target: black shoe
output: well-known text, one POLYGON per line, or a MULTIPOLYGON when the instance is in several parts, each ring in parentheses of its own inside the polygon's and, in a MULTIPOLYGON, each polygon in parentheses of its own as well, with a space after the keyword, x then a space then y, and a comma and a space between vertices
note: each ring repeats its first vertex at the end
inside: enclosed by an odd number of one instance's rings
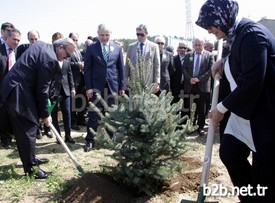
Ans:
POLYGON ((75 144, 75 142, 71 136, 65 136, 65 142, 73 144, 75 144))
POLYGON ((6 140, 3 142, 2 140, 2 145, 4 148, 5 149, 11 149, 12 148, 11 143, 11 141, 10 140, 6 140))
POLYGON ((84 147, 84 151, 87 152, 91 151, 93 148, 93 144, 91 143, 86 143, 86 145, 84 147))
POLYGON ((77 125, 75 124, 71 126, 71 129, 79 131, 80 129, 81 128, 77 125))
POLYGON ((53 138, 53 133, 50 131, 46 132, 44 132, 44 136, 45 135, 49 138, 53 138))
POLYGON ((41 139, 43 135, 42 134, 42 133, 40 129, 38 129, 36 137, 37 139, 41 139))
POLYGON ((36 158, 36 161, 38 165, 45 164, 49 162, 49 159, 45 158, 36 158))
POLYGON ((206 132, 201 128, 200 128, 196 131, 198 132, 200 136, 204 136, 206 132))
POLYGON ((48 178, 48 177, 51 173, 50 172, 46 172, 39 168, 36 172, 32 171, 27 174, 30 176, 36 177, 34 178, 36 179, 44 179, 48 178))

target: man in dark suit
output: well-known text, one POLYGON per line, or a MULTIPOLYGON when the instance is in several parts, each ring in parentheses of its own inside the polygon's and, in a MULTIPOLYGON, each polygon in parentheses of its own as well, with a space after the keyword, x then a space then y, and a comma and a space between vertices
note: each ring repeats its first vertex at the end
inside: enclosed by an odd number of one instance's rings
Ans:
POLYGON ((170 83, 170 76, 174 69, 173 66, 173 57, 172 53, 168 52, 165 48, 165 38, 161 36, 157 36, 154 40, 155 43, 158 44, 160 53, 160 65, 161 69, 160 74, 160 91, 165 90, 167 92, 171 90, 170 83))
MULTIPOLYGON (((76 89, 76 97, 72 98, 72 110, 71 114, 72 124, 72 129, 76 130, 80 130, 80 129, 79 125, 86 126, 86 122, 85 115, 87 111, 86 105, 87 101, 85 93, 85 85, 83 67, 84 69, 84 62, 81 54, 79 50, 76 47, 76 49, 72 55, 71 54, 70 60, 71 68, 74 80, 74 84, 76 89)), ((77 44, 79 39, 79 35, 75 32, 71 32, 69 35, 69 39, 70 38, 77 44)))
MULTIPOLYGON (((15 29, 10 29, 12 30, 7 31, 7 36, 6 41, 2 44, 0 44, 0 87, 1 89, 3 79, 11 69, 13 66, 15 62, 15 55, 14 51, 15 49, 18 45, 21 39, 21 34, 19 30, 15 29)), ((10 135, 12 132, 9 121, 8 117, 5 116, 8 115, 4 112, 7 110, 4 106, 0 106, 0 136, 2 144, 2 145, 5 149, 9 149, 11 148, 11 144, 12 136, 10 135)), ((0 97, 0 104, 1 102, 1 95, 0 97)))
POLYGON ((6 40, 8 35, 8 31, 13 29, 15 28, 13 24, 8 22, 4 23, 1 25, 1 31, 0 44, 3 44, 6 40))
POLYGON ((175 56, 174 57, 174 65, 173 67, 174 69, 170 76, 171 91, 174 98, 173 99, 172 103, 175 103, 179 101, 181 97, 181 90, 183 95, 183 88, 184 90, 183 83, 183 79, 184 79, 182 71, 182 66, 186 52, 187 52, 188 46, 185 42, 179 42, 178 49, 179 50, 177 55, 175 56))
POLYGON ((70 38, 65 38, 56 41, 53 45, 45 43, 41 41, 35 43, 30 47, 25 52, 19 59, 2 81, 1 92, 2 103, 6 106, 8 115, 11 122, 12 127, 20 157, 23 164, 24 173, 31 175, 39 179, 43 179, 48 177, 48 173, 39 168, 35 171, 34 166, 39 166, 35 154, 35 149, 36 137, 39 120, 39 118, 42 118, 44 123, 49 127, 51 120, 48 109, 49 87, 55 73, 59 67, 58 61, 62 61, 71 55, 76 47, 74 43, 70 38))
POLYGON ((29 42, 29 43, 19 45, 17 48, 16 53, 16 60, 28 49, 31 44, 39 40, 40 38, 40 33, 39 35, 38 31, 34 30, 30 30, 27 34, 27 38, 29 42))
MULTIPOLYGON (((84 73, 86 88, 86 94, 88 98, 93 102, 97 100, 96 93, 99 93, 104 98, 103 94, 105 87, 108 91, 108 105, 111 105, 115 103, 114 96, 113 98, 112 93, 117 93, 123 96, 125 88, 124 69, 122 47, 116 43, 110 40, 111 34, 110 28, 103 24, 98 25, 98 33, 99 41, 92 44, 87 48, 85 58, 84 73)), ((90 110, 88 113, 88 120, 86 142, 85 151, 89 151, 92 149, 94 142, 93 136, 89 129, 90 127, 95 131, 97 131, 99 117, 95 111, 90 110)), ((100 102, 93 103, 98 107, 102 108, 100 102)))
POLYGON ((204 135, 205 131, 203 130, 205 123, 205 112, 208 107, 206 107, 207 97, 210 93, 211 73, 211 67, 214 62, 214 58, 212 54, 204 49, 204 39, 196 38, 193 41, 194 51, 190 52, 185 55, 183 66, 184 84, 184 90, 185 96, 184 101, 184 109, 190 117, 190 114, 193 102, 195 102, 198 115, 198 131, 199 135, 204 135))
MULTIPOLYGON (((71 70, 70 61, 66 60, 61 61, 63 62, 59 62, 60 67, 57 71, 55 75, 53 85, 53 90, 54 94, 51 99, 51 100, 59 103, 61 109, 63 120, 65 135, 65 142, 71 143, 74 144, 75 142, 71 136, 71 96, 74 97, 76 92, 75 91, 72 72, 71 70)), ((60 130, 58 120, 58 104, 56 104, 53 109, 51 114, 52 116, 53 124, 58 132, 59 132, 60 135, 60 130)))

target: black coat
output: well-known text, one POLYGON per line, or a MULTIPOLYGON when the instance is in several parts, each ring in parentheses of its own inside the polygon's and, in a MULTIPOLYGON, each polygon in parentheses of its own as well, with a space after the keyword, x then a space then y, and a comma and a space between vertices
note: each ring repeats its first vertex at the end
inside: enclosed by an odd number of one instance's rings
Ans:
MULTIPOLYGON (((275 117, 275 41, 272 35, 264 26, 255 23, 247 19, 242 19, 240 22, 236 31, 236 37, 231 49, 231 54, 229 58, 230 69, 233 77, 237 84, 237 86, 233 92, 223 92, 224 99, 220 99, 225 107, 231 112, 243 118, 250 120, 253 139, 257 152, 261 152, 265 151, 269 155, 273 154, 273 163, 275 159, 274 147, 275 145, 275 133, 274 131, 275 117)), ((230 83, 220 84, 224 86, 230 83)), ((228 87, 223 90, 229 90, 228 87)))
POLYGON ((2 82, 1 94, 3 102, 7 102, 10 107, 12 108, 22 116, 35 123, 38 123, 39 117, 44 118, 49 116, 48 108, 49 88, 51 81, 53 80, 54 74, 59 66, 56 54, 53 45, 40 41, 38 41, 31 46, 26 50, 24 55, 17 61, 13 67, 8 73, 2 82))

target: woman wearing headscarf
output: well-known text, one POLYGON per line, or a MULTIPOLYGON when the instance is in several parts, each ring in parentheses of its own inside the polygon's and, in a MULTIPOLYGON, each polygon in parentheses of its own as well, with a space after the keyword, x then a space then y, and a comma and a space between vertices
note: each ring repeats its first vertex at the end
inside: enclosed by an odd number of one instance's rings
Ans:
POLYGON ((267 203, 275 201, 275 154, 274 150, 275 146, 275 54, 275 40, 271 33, 263 26, 248 19, 238 17, 238 9, 239 11, 238 3, 234 0, 207 0, 201 8, 199 16, 196 24, 205 29, 210 33, 214 34, 217 38, 226 40, 222 61, 215 64, 212 73, 220 72, 222 76, 220 88, 224 96, 213 110, 211 110, 210 116, 216 128, 226 112, 230 112, 220 147, 220 157, 227 169, 234 186, 247 189, 247 193, 239 194, 239 198, 242 203, 247 202, 267 203), (252 152, 252 161, 250 165, 248 157, 252 152))

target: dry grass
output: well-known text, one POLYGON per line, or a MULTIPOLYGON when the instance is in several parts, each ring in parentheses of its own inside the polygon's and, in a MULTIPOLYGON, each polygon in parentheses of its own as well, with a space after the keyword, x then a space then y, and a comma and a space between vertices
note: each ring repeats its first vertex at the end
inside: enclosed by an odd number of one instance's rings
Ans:
MULTIPOLYGON (((0 148, 0 203, 17 202, 34 202, 38 203, 47 202, 57 202, 61 195, 71 187, 75 180, 80 177, 78 171, 61 145, 56 144, 56 139, 43 136, 42 140, 37 140, 37 157, 43 157, 51 159, 49 163, 41 166, 42 170, 54 172, 53 175, 49 178, 45 180, 35 180, 29 179, 24 176, 22 166, 15 143, 13 141, 13 148, 8 150, 0 148)), ((114 161, 108 156, 111 152, 104 149, 97 149, 87 153, 83 151, 85 132, 84 126, 79 132, 75 131, 72 131, 72 136, 76 141, 76 145, 68 144, 68 146, 75 157, 85 171, 94 172, 100 171, 100 165, 110 164, 114 164, 114 161)), ((219 144, 217 139, 213 149, 213 155, 212 159, 213 167, 220 175, 208 184, 221 183, 226 186, 232 186, 227 174, 223 166, 218 157, 218 150, 219 144)), ((202 137, 198 137, 197 135, 192 135, 188 137, 190 145, 188 156, 203 160, 206 136, 202 137)), ((152 203, 178 202, 182 199, 196 200, 198 194, 192 190, 183 194, 175 193, 169 197, 165 194, 159 195, 146 201, 152 203)), ((236 197, 227 198, 225 197, 218 197, 214 199, 209 198, 209 200, 218 200, 221 202, 235 202, 237 201, 236 197)))

